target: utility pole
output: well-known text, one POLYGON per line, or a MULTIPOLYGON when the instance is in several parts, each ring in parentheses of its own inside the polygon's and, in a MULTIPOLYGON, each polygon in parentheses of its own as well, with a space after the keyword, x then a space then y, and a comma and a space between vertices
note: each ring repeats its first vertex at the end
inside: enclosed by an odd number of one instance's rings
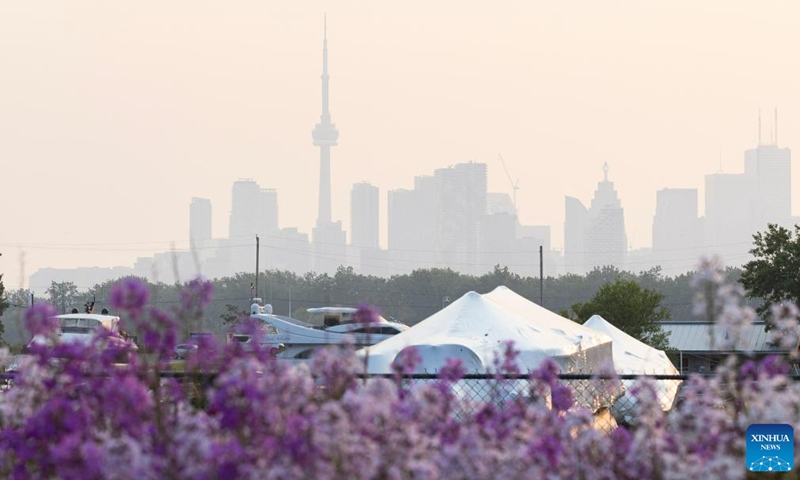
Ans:
POLYGON ((258 235, 256 235, 256 261, 255 284, 255 297, 259 296, 258 282, 259 272, 259 265, 260 241, 258 235))
POLYGON ((543 306, 543 246, 540 245, 539 250, 540 275, 540 306, 543 306))

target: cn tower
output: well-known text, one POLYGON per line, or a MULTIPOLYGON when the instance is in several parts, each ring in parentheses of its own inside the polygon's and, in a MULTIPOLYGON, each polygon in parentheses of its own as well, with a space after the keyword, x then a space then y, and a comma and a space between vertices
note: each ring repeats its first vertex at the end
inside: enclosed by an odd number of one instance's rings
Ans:
POLYGON ((327 225, 331 223, 331 190, 330 153, 331 147, 337 145, 338 131, 331 121, 328 102, 329 94, 329 81, 327 57, 327 29, 325 18, 324 25, 322 84, 322 111, 319 124, 317 123, 312 133, 313 145, 320 147, 319 199, 317 225, 318 227, 327 225))

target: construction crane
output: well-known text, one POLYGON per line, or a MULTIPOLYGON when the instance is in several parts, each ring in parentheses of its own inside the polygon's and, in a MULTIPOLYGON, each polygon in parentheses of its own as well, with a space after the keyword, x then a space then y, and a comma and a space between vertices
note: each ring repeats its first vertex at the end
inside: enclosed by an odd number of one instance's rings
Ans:
POLYGON ((515 211, 518 214, 516 198, 516 193, 519 188, 519 179, 515 182, 513 181, 511 176, 508 170, 504 160, 501 154, 498 154, 498 157, 503 167, 512 188, 512 200, 515 211))

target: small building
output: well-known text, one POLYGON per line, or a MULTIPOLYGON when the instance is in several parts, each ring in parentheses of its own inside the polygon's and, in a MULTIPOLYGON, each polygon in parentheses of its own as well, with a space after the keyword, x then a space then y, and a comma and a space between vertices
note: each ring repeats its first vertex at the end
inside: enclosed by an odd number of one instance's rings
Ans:
POLYGON ((669 335, 668 339, 670 347, 666 352, 681 374, 700 373, 713 373, 718 365, 730 354, 746 354, 757 359, 771 354, 788 355, 790 351, 784 350, 768 341, 768 334, 765 329, 765 322, 758 321, 742 328, 738 343, 731 348, 725 343, 726 335, 715 322, 695 321, 688 322, 680 321, 661 322, 662 329, 669 335))

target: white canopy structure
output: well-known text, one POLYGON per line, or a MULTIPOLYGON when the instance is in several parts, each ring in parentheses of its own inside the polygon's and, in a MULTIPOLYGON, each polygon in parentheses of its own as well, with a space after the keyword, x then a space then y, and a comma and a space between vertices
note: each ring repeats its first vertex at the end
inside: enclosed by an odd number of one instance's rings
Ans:
MULTIPOLYGON (((594 315, 585 322, 584 326, 610 337, 613 341, 612 345, 613 351, 614 367, 617 374, 677 375, 680 373, 667 356, 664 351, 656 349, 632 337, 616 327, 598 315, 594 315)), ((612 412, 618 421, 631 421, 636 400, 630 392, 630 387, 634 384, 635 380, 622 380, 623 384, 626 388, 626 393, 612 407, 612 412)), ((672 406, 681 382, 680 380, 656 380, 656 388, 662 408, 668 411, 672 406)))
POLYGON ((440 311, 407 330, 359 352, 367 356, 368 372, 376 374, 391 373, 391 365, 399 353, 407 347, 416 347, 421 358, 418 373, 433 373, 442 367, 447 358, 456 358, 461 360, 469 373, 486 373, 509 340, 520 353, 517 362, 522 373, 536 369, 545 358, 553 358, 561 367, 563 372, 590 373, 605 363, 612 362, 611 338, 568 320, 525 299, 505 287, 499 287, 486 295, 469 292, 440 311))
MULTIPOLYGON (((527 299, 504 286, 500 286, 482 296, 498 305, 505 310, 520 316, 537 331, 552 333, 560 340, 559 344, 566 350, 570 351, 568 364, 562 364, 562 373, 595 373, 600 366, 611 364, 611 337, 593 330, 561 316, 527 299)), ((535 337, 530 340, 541 343, 544 339, 535 337)))

